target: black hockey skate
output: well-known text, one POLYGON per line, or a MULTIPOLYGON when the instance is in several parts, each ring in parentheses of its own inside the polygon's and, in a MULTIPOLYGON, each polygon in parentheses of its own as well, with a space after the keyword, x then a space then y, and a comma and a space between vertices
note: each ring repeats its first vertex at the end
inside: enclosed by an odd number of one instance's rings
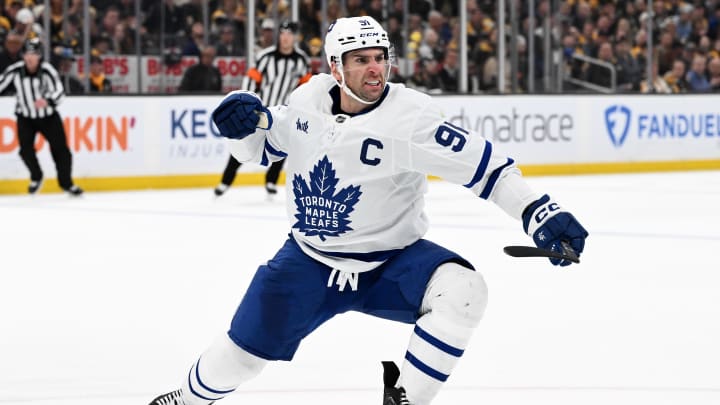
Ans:
POLYGON ((176 390, 171 392, 161 395, 154 399, 149 405, 183 405, 185 404, 182 398, 182 390, 176 390))
POLYGON ((396 384, 399 378, 400 370, 394 362, 390 361, 382 361, 383 371, 384 392, 383 397, 383 405, 411 405, 406 396, 405 389, 402 387, 396 387, 396 384))

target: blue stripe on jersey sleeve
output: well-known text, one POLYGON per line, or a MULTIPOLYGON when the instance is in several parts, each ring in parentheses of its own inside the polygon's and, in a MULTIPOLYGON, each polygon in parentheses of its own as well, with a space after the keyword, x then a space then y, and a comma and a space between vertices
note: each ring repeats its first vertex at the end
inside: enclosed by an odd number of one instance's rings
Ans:
POLYGON ((463 186, 471 188, 479 182, 483 177, 489 163, 492 152, 492 144, 486 140, 483 155, 474 175, 471 181, 463 186))
POLYGON ((265 150, 276 156, 283 158, 287 157, 287 153, 285 153, 276 149, 269 143, 267 139, 265 141, 265 150))
POLYGON ((480 195, 480 198, 484 199, 488 198, 502 171, 506 168, 514 163, 514 159, 508 158, 506 163, 493 171, 480 195))

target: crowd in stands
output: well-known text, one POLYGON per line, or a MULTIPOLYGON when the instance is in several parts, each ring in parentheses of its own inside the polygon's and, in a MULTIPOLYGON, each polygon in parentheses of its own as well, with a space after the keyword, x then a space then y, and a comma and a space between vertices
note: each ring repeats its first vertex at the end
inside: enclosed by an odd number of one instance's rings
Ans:
MULTIPOLYGON (((536 0, 534 32, 528 33, 528 1, 515 1, 519 17, 519 35, 515 36, 517 47, 517 80, 520 92, 527 92, 529 74, 534 75, 535 91, 543 91, 544 63, 544 22, 547 15, 552 14, 551 39, 555 60, 562 60, 564 75, 602 87, 611 87, 610 74, 605 64, 589 63, 578 54, 602 61, 616 68, 617 92, 672 93, 720 91, 720 0, 685 1, 681 0, 654 0, 650 11, 645 0, 568 0, 564 1, 536 0), (535 40, 535 53, 528 56, 528 39, 531 34, 535 40), (653 45, 652 61, 646 60, 649 35, 653 45), (530 59, 536 69, 528 73, 530 59), (551 4, 559 6, 557 10, 550 10, 551 4)), ((92 56, 147 54, 173 56, 201 56, 205 47, 212 46, 216 56, 245 56, 247 13, 246 0, 140 0, 140 16, 136 15, 135 0, 92 0, 89 11, 92 56), (209 12, 209 24, 203 24, 203 2, 209 12), (136 43, 136 31, 140 33, 140 44, 136 43)), ((397 54, 411 68, 394 72, 393 80, 429 92, 450 93, 458 91, 460 27, 458 1, 442 0, 408 0, 408 17, 404 16, 403 0, 389 1, 385 11, 381 0, 327 0, 327 22, 341 16, 371 15, 386 27, 397 54)), ((467 0, 468 80, 472 92, 496 92, 498 84, 498 45, 497 0, 467 0)), ((17 60, 20 46, 27 37, 44 35, 44 2, 29 0, 0 0, 0 70, 17 60)), ((57 66, 83 52, 83 0, 50 0, 50 33, 53 62, 57 66)), ((289 0, 256 0, 256 51, 274 43, 276 22, 291 18, 289 0)), ((322 58, 321 0, 299 0, 300 45, 311 57, 322 58)), ((512 82, 508 55, 506 87, 512 82)), ((567 84, 565 91, 578 90, 567 84)))

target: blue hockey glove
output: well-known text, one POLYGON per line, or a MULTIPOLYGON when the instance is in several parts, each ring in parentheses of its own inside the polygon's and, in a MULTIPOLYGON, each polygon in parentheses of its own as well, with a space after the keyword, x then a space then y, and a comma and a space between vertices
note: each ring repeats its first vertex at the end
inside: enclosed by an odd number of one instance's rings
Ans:
MULTIPOLYGON (((563 252, 562 241, 570 246, 579 257, 583 249, 588 233, 576 219, 573 215, 563 209, 546 194, 526 208, 522 215, 524 230, 539 248, 548 249, 558 252, 563 252)), ((566 266, 572 263, 567 260, 550 258, 551 263, 555 265, 566 266)))
POLYGON ((212 119, 222 136, 233 139, 242 139, 255 132, 256 128, 270 129, 272 125, 272 117, 269 110, 262 105, 262 101, 255 93, 247 91, 233 91, 224 98, 216 109, 212 112, 212 119))

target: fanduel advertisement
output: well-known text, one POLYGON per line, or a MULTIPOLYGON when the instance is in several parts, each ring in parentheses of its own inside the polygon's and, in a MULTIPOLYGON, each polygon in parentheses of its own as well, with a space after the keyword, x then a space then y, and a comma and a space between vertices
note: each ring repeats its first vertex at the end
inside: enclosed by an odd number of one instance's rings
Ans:
POLYGON ((594 123, 590 129, 593 136, 593 143, 599 147, 610 147, 616 152, 614 156, 625 158, 635 156, 642 160, 703 159, 717 159, 720 154, 720 97, 711 95, 705 96, 657 97, 648 96, 616 97, 604 97, 592 98, 592 104, 589 109, 594 123))

